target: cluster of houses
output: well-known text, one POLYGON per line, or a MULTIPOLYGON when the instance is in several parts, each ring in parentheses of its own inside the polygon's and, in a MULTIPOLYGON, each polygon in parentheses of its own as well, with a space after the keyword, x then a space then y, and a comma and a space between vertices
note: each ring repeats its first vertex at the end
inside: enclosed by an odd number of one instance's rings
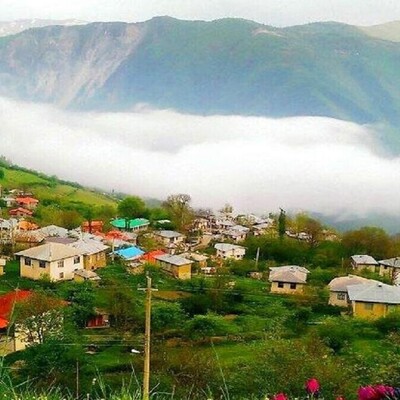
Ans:
POLYGON ((39 201, 34 197, 32 193, 23 191, 18 189, 13 189, 8 191, 7 194, 3 194, 1 186, 0 187, 0 198, 8 209, 8 214, 12 217, 19 217, 17 218, 26 217, 31 217, 39 203, 39 201))
MULTIPOLYGON (((354 271, 359 273, 363 271, 368 271, 376 273, 383 277, 390 277, 392 285, 386 284, 376 280, 366 278, 359 275, 351 275, 334 278, 328 285, 329 293, 329 304, 333 306, 337 306, 350 309, 353 315, 357 317, 368 318, 376 318, 383 317, 395 310, 400 310, 400 284, 399 280, 400 274, 400 258, 394 258, 378 261, 368 255, 355 255, 351 257, 351 264, 354 271)), ((271 283, 271 293, 286 294, 302 294, 307 284, 307 277, 310 271, 303 267, 295 265, 288 265, 290 266, 271 267, 269 273, 269 280, 271 283)))

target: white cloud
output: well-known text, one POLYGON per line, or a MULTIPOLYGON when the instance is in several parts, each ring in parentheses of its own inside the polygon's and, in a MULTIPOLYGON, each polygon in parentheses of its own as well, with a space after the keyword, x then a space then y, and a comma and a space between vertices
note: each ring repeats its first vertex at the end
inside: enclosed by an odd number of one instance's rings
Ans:
POLYGON ((400 213, 400 204, 392 199, 399 198, 400 159, 381 157, 372 130, 355 124, 326 118, 305 117, 275 120, 263 118, 228 116, 207 117, 183 115, 170 111, 149 111, 133 113, 75 113, 62 111, 50 106, 22 103, 0 98, 0 153, 10 158, 16 163, 88 185, 153 197, 164 198, 169 194, 183 192, 191 194, 195 205, 217 208, 227 202, 232 203, 238 210, 259 212, 274 211, 281 207, 289 209, 304 209, 327 214, 381 212, 400 213))
POLYGON ((60 19, 73 18, 91 21, 109 21, 113 20, 132 21, 142 21, 160 15, 167 15, 185 19, 203 19, 208 20, 225 17, 237 17, 251 19, 264 23, 279 26, 284 26, 319 21, 333 20, 347 23, 365 25, 375 24, 400 19, 400 3, 395 0, 265 0, 192 0, 188 1, 176 0, 73 0, 67 1, 61 0, 2 0, 0 7, 1 19, 8 20, 28 18, 41 18, 60 19))

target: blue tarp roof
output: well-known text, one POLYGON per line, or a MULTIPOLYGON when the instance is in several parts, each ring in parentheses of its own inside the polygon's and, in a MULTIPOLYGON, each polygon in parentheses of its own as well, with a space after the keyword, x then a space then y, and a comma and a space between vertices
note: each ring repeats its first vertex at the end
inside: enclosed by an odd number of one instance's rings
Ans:
POLYGON ((127 260, 137 257, 139 257, 145 253, 140 249, 137 247, 133 246, 131 247, 126 248, 116 251, 115 250, 115 254, 127 260))

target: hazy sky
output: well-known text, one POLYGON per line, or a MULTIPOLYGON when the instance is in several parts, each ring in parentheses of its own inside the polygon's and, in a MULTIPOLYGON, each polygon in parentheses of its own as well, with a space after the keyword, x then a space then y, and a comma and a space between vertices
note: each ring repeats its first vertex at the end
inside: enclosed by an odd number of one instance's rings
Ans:
POLYGON ((64 19, 72 18, 90 21, 103 20, 141 21, 149 19, 154 16, 167 15, 183 19, 203 19, 207 20, 225 17, 237 17, 255 20, 259 22, 279 26, 307 23, 307 22, 333 20, 352 24, 369 25, 395 20, 400 20, 400 0, 394 0, 67 0, 0 0, 0 20, 28 19, 35 18, 64 19))
POLYGON ((74 113, 60 110, 50 106, 26 104, 0 98, 0 121, 1 153, 16 163, 88 185, 162 199, 173 193, 191 193, 195 205, 217 209, 227 202, 233 204, 238 211, 263 213, 276 210, 280 207, 313 211, 331 214, 367 213, 372 211, 400 214, 400 203, 392 200, 400 197, 400 158, 386 158, 379 151, 379 144, 375 141, 373 130, 351 123, 325 118, 305 117, 274 120, 265 118, 231 116, 209 117, 183 115, 170 111, 144 111, 133 113, 74 113), (389 187, 391 196, 382 195, 389 187))

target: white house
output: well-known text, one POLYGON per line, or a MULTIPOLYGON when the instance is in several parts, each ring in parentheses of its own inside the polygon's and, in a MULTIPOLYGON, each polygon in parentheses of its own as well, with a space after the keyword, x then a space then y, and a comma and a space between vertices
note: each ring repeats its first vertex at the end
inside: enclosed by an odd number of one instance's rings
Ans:
POLYGON ((225 243, 218 243, 213 247, 217 250, 216 255, 218 258, 227 259, 231 259, 242 260, 245 254, 246 249, 242 246, 225 243))
POLYGON ((48 243, 43 245, 35 247, 16 253, 20 260, 20 273, 21 277, 25 277, 30 279, 37 280, 47 276, 52 281, 73 280, 75 271, 84 268, 83 256, 80 251, 64 244, 56 243, 48 243))

